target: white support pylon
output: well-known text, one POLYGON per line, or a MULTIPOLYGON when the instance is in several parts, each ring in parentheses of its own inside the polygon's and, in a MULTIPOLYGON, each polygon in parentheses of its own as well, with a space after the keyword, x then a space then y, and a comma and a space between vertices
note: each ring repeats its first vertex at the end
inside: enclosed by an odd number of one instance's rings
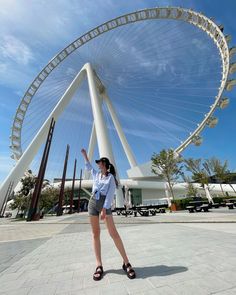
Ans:
POLYGON ((167 200, 169 209, 170 207, 171 209, 171 205, 170 190, 169 185, 166 181, 164 184, 165 188, 165 193, 167 200))
MULTIPOLYGON (((88 151, 88 158, 90 161, 90 163, 93 157, 95 144, 96 144, 96 136, 95 125, 93 121, 93 124, 91 132, 89 144, 88 151)), ((88 170, 84 170, 84 179, 88 180, 90 176, 90 172, 88 170)))
POLYGON ((206 196, 209 202, 210 203, 214 204, 213 198, 212 197, 210 193, 208 185, 204 184, 204 188, 206 196))
POLYGON ((118 119, 111 101, 106 92, 104 90, 103 97, 107 105, 108 109, 109 112, 113 121, 113 123, 117 132, 122 145, 126 156, 128 160, 131 167, 132 168, 138 165, 137 164, 137 163, 129 145, 124 133, 122 129, 118 119))
MULTIPOLYGON (((114 166, 116 170, 117 175, 117 179, 119 182, 119 176, 117 166, 113 155, 112 148, 108 135, 108 131, 105 122, 103 114, 101 101, 102 97, 99 96, 97 92, 97 88, 93 70, 90 64, 87 62, 86 66, 88 82, 90 95, 93 114, 96 133, 96 137, 98 145, 99 153, 100 157, 107 157, 114 166)), ((116 190, 116 207, 124 207, 124 199, 122 190, 120 186, 116 190)))

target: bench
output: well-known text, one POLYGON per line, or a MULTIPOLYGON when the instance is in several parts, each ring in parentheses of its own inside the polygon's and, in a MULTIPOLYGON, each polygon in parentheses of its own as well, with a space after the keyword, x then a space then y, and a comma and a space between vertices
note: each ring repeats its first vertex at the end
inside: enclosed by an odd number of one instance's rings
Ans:
POLYGON ((133 210, 134 217, 137 217, 138 212, 140 215, 141 216, 148 216, 149 215, 149 211, 147 210, 133 210))
POLYGON ((168 204, 160 204, 158 205, 141 205, 133 206, 133 207, 126 210, 124 207, 117 207, 112 211, 116 212, 117 215, 126 215, 124 216, 130 215, 134 215, 134 217, 137 217, 138 212, 140 216, 147 216, 151 215, 154 216, 158 213, 164 213, 166 212, 166 208, 168 208, 168 204))
POLYGON ((166 209, 164 208, 159 208, 159 213, 166 213, 166 209))
POLYGON ((127 210, 129 209, 121 211, 121 214, 127 216, 128 215, 132 215, 132 210, 127 210))
POLYGON ((196 206, 198 207, 195 207, 196 212, 201 212, 202 210, 201 206, 196 206))
POLYGON ((149 216, 149 210, 138 210, 138 213, 142 216, 149 216))
POLYGON ((189 210, 189 213, 193 213, 195 208, 194 206, 187 206, 186 209, 189 210))
POLYGON ((208 204, 204 204, 200 206, 201 210, 205 211, 203 212, 208 212, 209 210, 209 205, 208 204))
POLYGON ((150 209, 152 210, 149 210, 151 215, 153 216, 156 215, 157 211, 156 213, 156 210, 150 209))
MULTIPOLYGON (((235 207, 236 207, 236 199, 234 198, 235 199, 230 199, 226 202, 231 203, 232 203, 234 208, 235 207)), ((232 209, 233 209, 233 208, 229 208, 232 209)), ((232 206, 231 205, 231 207, 232 207, 232 206)))
POLYGON ((234 203, 230 202, 226 203, 226 207, 227 205, 229 209, 234 209, 234 203))
POLYGON ((200 201, 195 201, 197 202, 190 202, 188 206, 186 206, 186 209, 189 210, 189 213, 193 213, 194 211, 198 212, 205 211, 203 212, 208 212, 211 205, 209 204, 205 204, 200 201))

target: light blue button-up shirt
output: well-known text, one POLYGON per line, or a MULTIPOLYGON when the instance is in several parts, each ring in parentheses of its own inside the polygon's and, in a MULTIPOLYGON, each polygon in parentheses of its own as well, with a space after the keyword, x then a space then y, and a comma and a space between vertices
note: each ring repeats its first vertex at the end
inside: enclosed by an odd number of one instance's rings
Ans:
POLYGON ((95 198, 98 200, 100 197, 100 192, 102 195, 106 195, 105 202, 104 200, 103 208, 110 209, 114 198, 116 185, 115 180, 113 174, 109 173, 108 176, 103 175, 99 172, 92 166, 90 162, 86 162, 85 165, 85 169, 91 171, 92 176, 93 178, 93 182, 92 193, 95 193, 95 198))

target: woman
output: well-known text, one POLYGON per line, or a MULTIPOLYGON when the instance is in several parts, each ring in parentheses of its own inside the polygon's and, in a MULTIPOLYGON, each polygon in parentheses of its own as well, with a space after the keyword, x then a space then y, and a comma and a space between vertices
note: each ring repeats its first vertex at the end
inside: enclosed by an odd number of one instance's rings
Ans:
POLYGON ((98 165, 100 171, 96 171, 92 166, 89 160, 85 149, 81 150, 85 160, 85 169, 90 170, 93 178, 93 182, 92 195, 90 198, 88 205, 88 211, 93 234, 93 242, 95 253, 97 266, 95 271, 93 275, 93 280, 100 280, 103 275, 103 269, 101 257, 100 229, 99 222, 99 213, 102 220, 104 220, 109 233, 115 244, 123 259, 123 263, 122 268, 126 272, 128 277, 131 279, 135 278, 136 274, 129 261, 122 241, 120 236, 115 226, 112 214, 112 210, 111 207, 115 192, 115 188, 118 187, 118 182, 116 178, 116 174, 114 166, 110 162, 108 158, 104 157, 100 159, 95 161, 98 165))

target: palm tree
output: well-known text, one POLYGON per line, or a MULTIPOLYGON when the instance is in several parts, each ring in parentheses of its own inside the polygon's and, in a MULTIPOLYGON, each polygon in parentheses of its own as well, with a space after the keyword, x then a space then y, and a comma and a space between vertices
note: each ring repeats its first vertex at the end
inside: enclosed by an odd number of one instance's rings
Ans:
POLYGON ((184 160, 186 170, 192 173, 192 178, 195 182, 199 182, 203 188, 204 188, 206 193, 206 197, 208 198, 209 202, 213 202, 213 201, 209 193, 209 179, 211 175, 209 174, 209 170, 206 165, 204 161, 202 164, 202 159, 196 159, 190 158, 184 160))
POLYGON ((199 182, 204 188, 204 185, 208 185, 209 183, 209 176, 210 176, 207 170, 204 166, 204 163, 202 163, 202 159, 196 159, 190 158, 184 160, 186 170, 192 173, 192 179, 197 182, 199 182))
POLYGON ((168 184, 170 191, 172 199, 174 200, 174 196, 173 187, 176 182, 181 174, 182 169, 182 165, 180 165, 183 161, 181 157, 176 157, 176 156, 175 152, 171 149, 166 150, 162 149, 159 154, 155 153, 154 152, 151 158, 152 162, 152 172, 157 175, 161 176, 168 184))
POLYGON ((226 182, 229 173, 228 166, 228 162, 226 161, 225 160, 222 164, 220 160, 214 157, 211 158, 205 161, 205 166, 209 171, 210 172, 216 177, 220 184, 220 186, 223 196, 225 196, 225 194, 223 190, 222 184, 226 182))
POLYGON ((236 190, 234 188, 232 184, 233 178, 235 177, 235 173, 233 173, 229 171, 229 172, 226 177, 225 182, 226 183, 230 185, 230 186, 236 195, 236 190))

